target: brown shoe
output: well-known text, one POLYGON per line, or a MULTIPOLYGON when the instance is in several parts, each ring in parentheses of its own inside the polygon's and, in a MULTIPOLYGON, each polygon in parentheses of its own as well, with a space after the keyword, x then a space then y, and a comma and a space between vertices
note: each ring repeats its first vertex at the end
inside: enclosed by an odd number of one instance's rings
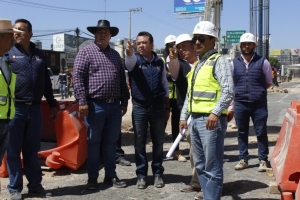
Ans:
POLYGON ((186 158, 182 156, 180 151, 175 151, 173 157, 174 160, 178 160, 180 162, 187 162, 187 159, 186 158))
POLYGON ((200 192, 196 194, 194 198, 194 199, 198 200, 202 200, 204 197, 203 192, 200 192))
POLYGON ((194 191, 199 192, 201 191, 201 188, 197 188, 189 184, 190 185, 185 185, 184 187, 180 188, 180 191, 183 192, 196 192, 194 191))

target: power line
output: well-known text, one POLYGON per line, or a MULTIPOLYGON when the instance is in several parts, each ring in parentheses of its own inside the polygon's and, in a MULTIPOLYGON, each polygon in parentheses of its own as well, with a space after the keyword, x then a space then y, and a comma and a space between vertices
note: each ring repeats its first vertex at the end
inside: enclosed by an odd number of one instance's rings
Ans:
POLYGON ((52 10, 68 12, 77 12, 90 14, 95 13, 101 13, 103 12, 114 13, 129 12, 127 11, 105 11, 87 10, 79 9, 69 8, 54 6, 43 4, 38 3, 34 3, 34 4, 31 2, 20 0, 9 0, 11 1, 4 0, 0 0, 2 2, 4 2, 12 4, 25 6, 35 8, 39 8, 48 10, 52 10))
POLYGON ((69 31, 64 31, 53 33, 46 34, 42 35, 35 35, 31 37, 38 37, 49 36, 54 34, 58 34, 68 32, 75 31, 73 30, 67 30, 69 31))

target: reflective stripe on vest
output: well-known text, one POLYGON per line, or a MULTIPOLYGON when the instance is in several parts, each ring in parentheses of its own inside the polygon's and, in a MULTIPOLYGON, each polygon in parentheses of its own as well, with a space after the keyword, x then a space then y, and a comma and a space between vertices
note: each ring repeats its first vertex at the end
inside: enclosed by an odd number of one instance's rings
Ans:
MULTIPOLYGON (((174 82, 170 82, 169 80, 168 84, 169 90, 169 99, 176 99, 177 97, 176 90, 176 86, 174 82)), ((172 73, 168 72, 166 73, 170 74, 172 73)))
POLYGON ((11 70, 9 65, 6 60, 2 58, 1 66, 0 71, 0 119, 11 119, 13 118, 15 114, 14 97, 15 92, 16 74, 14 74, 11 70), (9 82, 6 81, 11 81, 9 82))
MULTIPOLYGON (((205 113, 210 114, 214 108, 220 97, 221 89, 218 82, 214 77, 213 70, 217 60, 221 56, 218 54, 212 54, 207 60, 201 67, 199 71, 198 71, 196 75, 195 80, 193 80, 194 73, 197 66, 193 67, 191 71, 187 74, 188 84, 188 112, 193 113, 205 113), (192 86, 192 82, 195 84, 192 86)), ((222 114, 226 114, 228 110, 224 110, 222 114)))

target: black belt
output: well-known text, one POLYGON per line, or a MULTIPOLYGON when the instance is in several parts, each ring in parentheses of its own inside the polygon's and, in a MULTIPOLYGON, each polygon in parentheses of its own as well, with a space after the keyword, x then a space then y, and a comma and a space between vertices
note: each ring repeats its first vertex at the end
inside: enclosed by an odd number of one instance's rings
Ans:
MULTIPOLYGON (((192 113, 192 115, 191 113, 192 117, 207 117, 212 113, 192 113)), ((221 114, 220 117, 223 116, 223 117, 228 115, 226 114, 221 114)))
POLYGON ((36 103, 33 101, 29 102, 14 102, 17 104, 21 104, 31 106, 31 105, 35 105, 36 103))
POLYGON ((93 98, 88 98, 88 100, 99 102, 109 103, 113 103, 117 101, 119 99, 107 99, 93 98))

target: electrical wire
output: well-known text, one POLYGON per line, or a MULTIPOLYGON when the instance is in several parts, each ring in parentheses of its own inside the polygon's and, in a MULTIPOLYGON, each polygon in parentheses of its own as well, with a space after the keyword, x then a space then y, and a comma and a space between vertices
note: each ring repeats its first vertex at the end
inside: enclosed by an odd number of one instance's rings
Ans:
POLYGON ((103 11, 89 10, 77 9, 61 7, 48 5, 44 4, 36 3, 20 0, 9 0, 11 1, 5 0, 0 0, 0 2, 4 2, 12 4, 25 6, 29 7, 38 8, 49 10, 63 11, 66 12, 77 12, 89 14, 98 13, 108 12, 109 13, 113 13, 130 12, 128 11, 103 11))

